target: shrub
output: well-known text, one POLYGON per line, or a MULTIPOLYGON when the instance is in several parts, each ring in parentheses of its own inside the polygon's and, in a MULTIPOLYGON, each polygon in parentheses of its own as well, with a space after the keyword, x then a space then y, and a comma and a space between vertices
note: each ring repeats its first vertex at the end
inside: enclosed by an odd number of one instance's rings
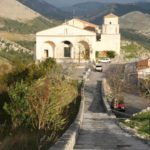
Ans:
POLYGON ((8 85, 10 85, 14 83, 19 82, 22 80, 26 82, 33 82, 35 80, 40 79, 38 78, 42 77, 47 74, 47 72, 51 71, 54 67, 55 69, 56 63, 55 59, 51 58, 47 58, 49 59, 45 59, 47 60, 38 64, 33 63, 28 65, 24 64, 21 62, 17 63, 15 67, 12 71, 11 74, 10 72, 6 78, 6 81, 8 85))
POLYGON ((95 57, 98 58, 99 56, 99 52, 97 50, 95 53, 95 57))
POLYGON ((8 93, 10 98, 10 102, 9 103, 5 103, 4 108, 5 111, 11 116, 11 120, 13 125, 14 130, 15 129, 19 127, 30 128, 41 130, 42 129, 46 130, 47 129, 51 130, 52 128, 55 133, 59 130, 59 131, 63 129, 63 126, 66 122, 66 116, 62 116, 63 112, 68 105, 74 101, 78 95, 77 86, 76 88, 75 83, 66 81, 66 80, 63 81, 56 78, 46 78, 46 79, 39 83, 34 84, 30 85, 22 81, 17 83, 9 88, 8 93))
POLYGON ((116 54, 115 53, 114 51, 108 51, 107 54, 109 58, 114 58, 116 54))

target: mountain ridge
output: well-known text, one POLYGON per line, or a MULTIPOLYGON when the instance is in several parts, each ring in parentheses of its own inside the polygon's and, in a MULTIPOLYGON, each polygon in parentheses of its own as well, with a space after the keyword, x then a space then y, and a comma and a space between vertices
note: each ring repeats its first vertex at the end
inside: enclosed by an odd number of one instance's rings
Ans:
POLYGON ((24 5, 25 5, 35 11, 48 18, 50 18, 62 20, 66 19, 68 16, 68 14, 67 13, 62 11, 61 9, 57 8, 49 3, 45 2, 47 1, 35 0, 16 0, 18 1, 24 5))
POLYGON ((139 11, 145 13, 150 13, 150 10, 146 10, 140 7, 135 4, 121 4, 115 3, 117 4, 112 4, 107 6, 107 7, 100 11, 96 12, 95 13, 84 17, 86 19, 92 22, 92 23, 101 24, 103 23, 103 17, 108 14, 110 13, 114 13, 116 15, 120 17, 120 16, 124 16, 123 15, 133 11, 139 11))

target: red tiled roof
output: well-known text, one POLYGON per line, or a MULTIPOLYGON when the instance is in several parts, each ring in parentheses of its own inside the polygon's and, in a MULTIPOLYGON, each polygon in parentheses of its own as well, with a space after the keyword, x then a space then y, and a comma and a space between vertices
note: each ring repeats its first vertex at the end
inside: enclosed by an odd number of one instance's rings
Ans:
POLYGON ((115 18, 119 17, 115 15, 111 13, 103 17, 106 18, 115 18))
POLYGON ((88 22, 83 20, 78 19, 74 19, 86 25, 96 28, 100 27, 99 26, 88 22))

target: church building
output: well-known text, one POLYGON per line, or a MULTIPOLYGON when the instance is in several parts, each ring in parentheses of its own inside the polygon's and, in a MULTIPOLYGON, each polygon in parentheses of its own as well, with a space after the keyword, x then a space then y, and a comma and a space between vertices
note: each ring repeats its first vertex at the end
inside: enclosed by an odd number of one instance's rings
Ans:
POLYGON ((118 20, 119 22, 118 16, 117 16, 113 14, 110 14, 104 17, 104 23, 101 28, 97 25, 78 19, 73 19, 66 22, 58 26, 39 32, 36 35, 36 48, 34 54, 35 61, 36 60, 40 60, 40 61, 44 60, 49 57, 51 57, 55 58, 58 62, 62 62, 66 61, 71 62, 83 62, 90 61, 92 62, 96 60, 96 52, 110 51, 114 51, 118 56, 120 53, 120 38, 119 25, 118 20))

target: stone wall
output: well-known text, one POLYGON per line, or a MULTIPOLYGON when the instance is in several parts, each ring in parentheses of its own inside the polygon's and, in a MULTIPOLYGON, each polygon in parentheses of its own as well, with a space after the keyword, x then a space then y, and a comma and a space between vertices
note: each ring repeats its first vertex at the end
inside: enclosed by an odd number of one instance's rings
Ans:
POLYGON ((73 150, 74 146, 76 142, 76 140, 78 136, 81 125, 83 120, 84 108, 84 102, 85 104, 84 95, 84 85, 91 71, 91 69, 89 69, 84 73, 83 78, 83 83, 81 91, 81 101, 79 111, 77 116, 75 120, 72 124, 62 136, 55 144, 55 145, 48 149, 51 150, 73 150))

